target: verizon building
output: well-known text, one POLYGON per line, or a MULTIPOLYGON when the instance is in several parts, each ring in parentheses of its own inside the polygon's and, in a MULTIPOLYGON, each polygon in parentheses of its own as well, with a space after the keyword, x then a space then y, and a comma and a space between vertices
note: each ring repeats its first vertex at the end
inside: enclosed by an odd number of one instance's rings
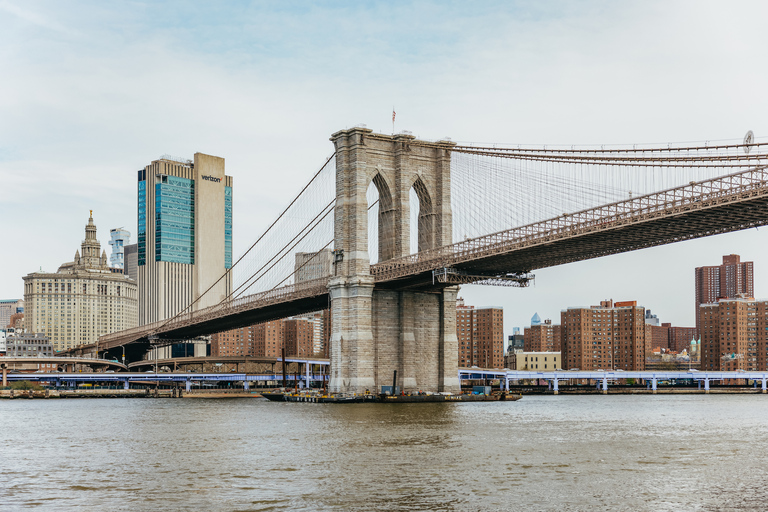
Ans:
POLYGON ((138 172, 138 210, 137 277, 139 297, 139 326, 170 318, 194 303, 190 311, 198 310, 218 303, 230 294, 232 287, 230 274, 216 283, 232 265, 232 178, 225 175, 225 159, 196 152, 193 160, 183 161, 165 157, 155 161, 138 172), (211 290, 200 298, 212 286, 211 290))

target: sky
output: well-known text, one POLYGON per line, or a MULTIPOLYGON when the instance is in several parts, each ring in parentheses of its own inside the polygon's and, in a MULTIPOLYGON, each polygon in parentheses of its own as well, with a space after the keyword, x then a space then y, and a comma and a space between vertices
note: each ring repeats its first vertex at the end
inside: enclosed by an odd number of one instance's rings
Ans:
MULTIPOLYGON (((0 298, 22 298, 24 275, 40 269, 51 272, 72 259, 83 238, 89 210, 93 210, 99 239, 109 254, 109 228, 123 227, 136 234, 136 171, 166 153, 189 159, 197 151, 225 157, 227 173, 235 178, 234 251, 237 256, 249 246, 333 151, 330 134, 363 123, 377 132, 390 133, 392 106, 397 110, 397 128, 431 140, 449 136, 453 141, 520 144, 615 144, 738 141, 751 129, 759 142, 768 136, 767 52, 768 3, 687 1, 598 2, 432 2, 380 1, 366 2, 24 1, 0 0, 0 235, 0 298)), ((464 286, 460 293, 470 305, 504 307, 505 331, 527 326, 534 313, 558 323, 562 308, 595 304, 604 299, 635 300, 674 326, 694 325, 694 267, 719 264, 723 254, 735 253, 755 263, 755 293, 768 298, 768 227, 538 270, 534 285, 526 289, 464 286)))

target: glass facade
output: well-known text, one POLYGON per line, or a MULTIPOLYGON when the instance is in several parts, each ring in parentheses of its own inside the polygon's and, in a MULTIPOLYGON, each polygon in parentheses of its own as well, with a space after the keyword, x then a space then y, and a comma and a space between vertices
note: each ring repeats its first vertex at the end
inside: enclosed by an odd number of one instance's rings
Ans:
POLYGON ((137 262, 140 267, 146 264, 146 182, 143 171, 139 171, 138 194, 138 233, 137 262))
POLYGON ((194 180, 169 176, 161 176, 159 181, 155 186, 155 261, 161 261, 194 264, 194 180))
POLYGON ((225 187, 225 213, 224 217, 225 229, 225 268, 230 269, 232 266, 232 187, 225 187))
MULTIPOLYGON (((158 174, 155 186, 155 261, 160 261, 195 264, 194 244, 195 238, 194 199, 194 180, 158 174)), ((147 190, 146 171, 141 169, 138 173, 138 225, 137 262, 139 266, 147 265, 147 190)), ((233 208, 232 187, 225 187, 224 210, 225 269, 232 268, 232 220, 233 208)), ((152 217, 150 212, 150 222, 152 217)))

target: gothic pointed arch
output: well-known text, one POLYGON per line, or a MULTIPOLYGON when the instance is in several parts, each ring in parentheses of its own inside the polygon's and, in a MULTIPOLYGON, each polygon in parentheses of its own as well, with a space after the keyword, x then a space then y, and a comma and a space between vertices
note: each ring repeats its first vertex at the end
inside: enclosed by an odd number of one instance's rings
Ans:
POLYGON ((432 197, 420 176, 417 176, 412 186, 415 192, 419 202, 418 219, 417 231, 418 233, 418 247, 411 248, 411 252, 420 252, 425 250, 434 248, 436 246, 435 231, 435 213, 433 205, 432 197))
POLYGON ((396 257, 395 241, 396 217, 395 207, 390 186, 381 173, 377 171, 371 181, 377 189, 379 195, 378 216, 378 260, 382 261, 396 257))

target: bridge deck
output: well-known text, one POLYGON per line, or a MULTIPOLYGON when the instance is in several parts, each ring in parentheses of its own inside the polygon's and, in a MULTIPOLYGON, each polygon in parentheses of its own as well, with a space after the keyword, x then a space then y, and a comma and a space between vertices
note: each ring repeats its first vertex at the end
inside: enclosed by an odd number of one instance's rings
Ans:
MULTIPOLYGON (((494 275, 526 271, 654 246, 760 226, 768 224, 768 172, 764 166, 752 169, 574 213, 469 240, 372 265, 371 272, 378 288, 430 290, 448 285, 434 282, 432 271, 447 267, 494 275)), ((104 336, 99 341, 99 351, 146 339, 150 335, 171 339, 186 339, 329 307, 326 278, 295 284, 246 297, 182 316, 172 321, 156 323, 104 336)))
POLYGON ((432 271, 446 266, 476 273, 500 275, 507 273, 521 272, 691 239, 755 227, 768 224, 768 171, 764 168, 756 168, 715 179, 708 180, 586 210, 523 226, 373 265, 371 269, 378 286, 396 288, 432 285, 432 271))

